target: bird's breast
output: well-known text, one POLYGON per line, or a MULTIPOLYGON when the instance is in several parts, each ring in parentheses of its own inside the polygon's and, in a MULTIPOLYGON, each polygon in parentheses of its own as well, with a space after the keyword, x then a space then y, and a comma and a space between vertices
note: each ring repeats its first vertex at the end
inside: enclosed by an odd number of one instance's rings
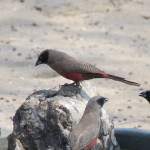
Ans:
POLYGON ((83 73, 73 72, 69 72, 67 68, 65 63, 62 61, 58 61, 54 63, 50 63, 52 64, 48 66, 52 67, 51 68, 61 75, 66 78, 74 81, 77 82, 84 80, 84 74, 83 73))
POLYGON ((84 80, 84 78, 83 74, 79 73, 65 72, 61 74, 63 75, 63 76, 68 79, 72 80, 76 82, 84 80))

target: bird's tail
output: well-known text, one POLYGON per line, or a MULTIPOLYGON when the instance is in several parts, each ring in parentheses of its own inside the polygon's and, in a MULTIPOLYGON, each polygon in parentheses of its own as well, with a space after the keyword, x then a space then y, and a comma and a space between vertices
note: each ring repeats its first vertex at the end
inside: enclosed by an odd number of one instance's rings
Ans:
POLYGON ((131 85, 138 86, 140 86, 140 84, 135 82, 129 81, 124 78, 112 75, 104 73, 105 74, 101 74, 101 75, 103 78, 107 78, 118 81, 131 85))

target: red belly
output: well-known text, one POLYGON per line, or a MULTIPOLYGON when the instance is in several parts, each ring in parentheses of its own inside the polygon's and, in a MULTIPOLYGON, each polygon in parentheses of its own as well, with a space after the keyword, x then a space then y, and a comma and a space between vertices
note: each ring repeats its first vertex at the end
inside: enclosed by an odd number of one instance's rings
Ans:
POLYGON ((64 74, 63 72, 63 76, 68 79, 72 80, 76 82, 84 80, 84 78, 83 74, 79 73, 77 73, 65 72, 64 74))
POLYGON ((97 141, 98 137, 97 137, 84 149, 87 150, 91 150, 93 148, 97 141))

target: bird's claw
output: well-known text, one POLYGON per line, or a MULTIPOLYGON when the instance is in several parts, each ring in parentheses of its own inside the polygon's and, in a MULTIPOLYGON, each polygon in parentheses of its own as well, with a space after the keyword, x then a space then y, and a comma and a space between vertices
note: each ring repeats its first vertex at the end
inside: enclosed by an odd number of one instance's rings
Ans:
POLYGON ((65 86, 72 86, 73 85, 79 87, 81 90, 82 88, 79 82, 74 82, 70 84, 66 83, 63 85, 59 85, 59 88, 61 88, 65 86))

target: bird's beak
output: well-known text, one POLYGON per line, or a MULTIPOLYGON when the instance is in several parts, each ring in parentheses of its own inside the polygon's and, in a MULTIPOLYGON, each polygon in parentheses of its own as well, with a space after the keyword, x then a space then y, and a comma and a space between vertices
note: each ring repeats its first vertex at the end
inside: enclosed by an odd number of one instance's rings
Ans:
POLYGON ((105 102, 109 101, 108 100, 108 98, 105 98, 105 102))
POLYGON ((139 96, 144 97, 146 97, 146 94, 142 92, 139 94, 139 96))
POLYGON ((37 59, 35 66, 40 65, 42 62, 38 60, 37 59))

